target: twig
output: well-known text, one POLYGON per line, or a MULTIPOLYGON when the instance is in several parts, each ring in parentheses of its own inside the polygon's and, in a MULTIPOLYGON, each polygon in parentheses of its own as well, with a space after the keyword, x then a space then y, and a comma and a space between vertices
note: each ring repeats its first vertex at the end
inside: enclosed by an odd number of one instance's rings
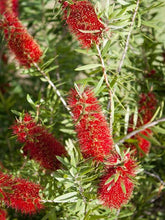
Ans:
POLYGON ((33 63, 36 68, 43 76, 48 82, 54 90, 56 94, 57 94, 65 108, 69 111, 70 115, 73 116, 73 115, 69 107, 68 107, 66 102, 62 96, 60 92, 55 85, 51 80, 46 74, 43 70, 41 70, 39 66, 38 67, 37 63, 33 63))
POLYGON ((120 209, 118 209, 116 213, 116 217, 115 220, 118 220, 118 217, 120 213, 120 209))
POLYGON ((120 61, 119 64, 117 71, 119 73, 120 73, 123 65, 126 54, 128 49, 130 37, 133 30, 133 27, 136 16, 138 9, 140 0, 137 0, 136 5, 136 7, 133 15, 131 24, 130 25, 130 30, 127 37, 125 47, 120 61))
POLYGON ((117 145, 122 144, 126 140, 130 138, 140 132, 148 128, 156 125, 161 122, 165 122, 165 118, 161 118, 163 119, 160 119, 156 121, 154 121, 150 123, 148 123, 142 126, 136 130, 132 132, 125 136, 116 143, 117 145))
POLYGON ((105 82, 107 87, 109 91, 109 97, 110 113, 110 131, 111 135, 113 131, 113 127, 112 125, 113 123, 112 116, 113 118, 112 113, 112 97, 113 99, 112 95, 113 96, 110 85, 108 79, 107 75, 104 61, 102 57, 100 49, 98 45, 96 45, 97 51, 98 51, 98 55, 102 65, 102 69, 105 82))
MULTIPOLYGON (((86 215, 86 209, 87 209, 87 201, 86 201, 86 197, 84 196, 84 190, 83 187, 82 187, 81 182, 77 180, 77 177, 75 181, 77 184, 79 188, 79 191, 83 200, 84 204, 85 204, 85 210, 84 210, 84 215, 86 215)), ((77 176, 78 177, 78 176, 77 176)))
POLYGON ((165 182, 161 179, 159 175, 149 172, 144 170, 144 173, 155 178, 160 181, 160 183, 164 186, 165 186, 165 182))

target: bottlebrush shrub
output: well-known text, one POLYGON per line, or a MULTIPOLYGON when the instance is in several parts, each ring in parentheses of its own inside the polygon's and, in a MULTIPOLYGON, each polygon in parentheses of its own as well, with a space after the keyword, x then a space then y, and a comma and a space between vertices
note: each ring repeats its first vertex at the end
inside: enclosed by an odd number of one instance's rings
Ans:
POLYGON ((86 88, 80 95, 76 90, 72 89, 69 93, 68 100, 69 107, 70 107, 73 114, 73 117, 77 134, 79 140, 80 148, 85 158, 93 157, 94 160, 99 161, 103 161, 106 156, 110 154, 113 149, 113 142, 108 125, 99 105, 98 101, 91 90, 92 89, 86 88))
POLYGON ((134 188, 134 184, 132 178, 136 176, 137 170, 137 165, 135 160, 131 158, 130 154, 128 152, 124 157, 124 159, 119 162, 119 157, 117 157, 116 164, 112 165, 111 164, 112 161, 110 159, 110 166, 106 166, 106 172, 104 176, 102 176, 98 190, 98 195, 100 200, 102 201, 103 205, 109 207, 110 209, 114 208, 116 209, 120 209, 121 207, 122 206, 128 202, 130 198, 134 188))
POLYGON ((0 14, 10 13, 16 15, 14 16, 18 16, 18 0, 1 0, 0 3, 0 14))
POLYGON ((22 65, 29 67, 34 63, 32 62, 38 62, 40 59, 42 55, 42 52, 39 46, 35 41, 32 36, 28 33, 26 29, 19 20, 19 19, 12 14, 6 13, 3 20, 0 25, 4 32, 5 38, 11 51, 15 54, 16 58, 20 63, 22 65))
POLYGON ((7 218, 7 214, 5 210, 1 209, 0 210, 0 220, 6 220, 7 218))
POLYGON ((32 117, 27 113, 26 113, 22 121, 17 121, 17 123, 16 124, 12 126, 13 132, 13 133, 17 135, 18 141, 25 144, 23 148, 24 155, 28 155, 30 159, 33 159, 38 162, 45 168, 53 171, 59 168, 61 164, 56 158, 56 156, 61 156, 66 154, 66 151, 64 147, 48 132, 46 128, 40 125, 35 123, 32 117))
POLYGON ((37 184, 28 181, 24 179, 18 178, 14 178, 10 175, 5 174, 1 172, 0 173, 0 195, 1 193, 0 201, 4 203, 7 206, 20 211, 23 213, 28 214, 32 214, 44 208, 44 207, 41 203, 41 199, 39 195, 39 190, 41 190, 41 186, 37 184))
POLYGON ((95 12, 94 8, 90 2, 86 1, 73 1, 73 4, 69 4, 66 0, 63 4, 64 14, 64 19, 68 25, 71 32, 75 34, 78 39, 81 43, 83 47, 90 48, 92 44, 94 41, 97 45, 99 42, 99 38, 101 37, 103 29, 105 29, 105 27, 98 18, 95 12))

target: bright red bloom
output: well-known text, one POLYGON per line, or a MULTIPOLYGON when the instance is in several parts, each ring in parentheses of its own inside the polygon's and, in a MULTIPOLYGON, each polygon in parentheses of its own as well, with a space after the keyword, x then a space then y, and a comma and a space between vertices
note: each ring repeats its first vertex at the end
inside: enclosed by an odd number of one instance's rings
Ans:
POLYGON ((143 92, 140 96, 138 112, 141 118, 141 121, 139 118, 137 125, 138 126, 140 126, 149 122, 153 116, 156 109, 157 104, 157 100, 155 94, 152 92, 150 92, 146 94, 144 93, 143 92))
POLYGON ((18 16, 18 0, 0 0, 0 14, 10 13, 14 15, 14 16, 18 16))
MULTIPOLYGON (((140 127, 143 125, 148 123, 152 118, 156 109, 157 103, 157 101, 154 93, 150 92, 147 94, 142 93, 140 96, 138 114, 139 112, 139 115, 137 123, 136 128, 140 127)), ((143 154, 148 154, 150 150, 150 142, 140 135, 143 135, 149 137, 152 133, 153 132, 149 129, 146 129, 132 137, 132 139, 138 140, 137 141, 137 143, 135 144, 126 143, 125 145, 126 147, 130 147, 131 149, 135 149, 135 155, 138 153, 137 149, 139 149, 139 154, 141 157, 145 155, 143 154)), ((129 124, 128 132, 132 132, 133 130, 133 114, 130 118, 130 126, 129 124)))
MULTIPOLYGON (((152 132, 150 129, 146 129, 144 130, 138 134, 137 133, 136 137, 138 141, 138 147, 141 149, 143 153, 148 154, 150 150, 151 143, 147 140, 141 136, 141 134, 147 137, 149 137, 149 135, 153 133, 152 132)), ((140 151, 140 156, 144 156, 143 155, 140 151)))
POLYGON ((39 190, 41 190, 41 186, 37 184, 28 181, 24 179, 18 178, 14 178, 10 175, 4 174, 0 171, 0 195, 1 193, 0 201, 2 201, 8 206, 12 208, 20 211, 27 214, 27 213, 32 214, 45 207, 41 204, 41 199, 39 195, 39 190))
POLYGON ((99 39, 101 36, 102 32, 105 27, 98 18, 95 12, 94 8, 90 2, 86 1, 72 1, 74 2, 73 4, 69 4, 66 0, 63 4, 64 12, 64 18, 69 27, 70 31, 74 33, 83 46, 84 47, 90 48, 93 41, 97 44, 99 43, 99 39))
POLYGON ((0 220, 6 220, 7 218, 7 212, 5 210, 1 209, 0 210, 0 220))
POLYGON ((7 13, 4 18, 4 19, 1 24, 1 28, 2 27, 4 31, 5 37, 8 43, 8 45, 11 50, 15 55, 20 64, 26 66, 26 67, 30 67, 33 63, 33 62, 37 62, 39 61, 41 56, 42 56, 42 52, 39 46, 32 37, 27 31, 26 29, 19 20, 19 19, 12 14, 7 13))
POLYGON ((104 157, 108 156, 111 152, 113 148, 113 142, 108 125, 104 116, 102 113, 101 108, 96 98, 93 93, 90 89, 86 89, 82 94, 78 94, 76 90, 72 89, 69 94, 68 101, 68 103, 72 111, 75 124, 75 128, 77 133, 80 145, 81 150, 85 158, 93 157, 96 161, 103 161, 104 157))
POLYGON ((66 151, 64 147, 48 132, 46 128, 40 125, 37 125, 29 114, 25 114, 23 121, 19 121, 11 128, 13 129, 13 133, 16 134, 19 141, 25 144, 23 148, 24 155, 28 155, 30 158, 35 160, 41 164, 44 168, 49 169, 53 171, 59 168, 60 167, 60 163, 56 158, 56 156, 61 156, 66 154, 66 151))
POLYGON ((130 154, 126 154, 128 155, 125 155, 125 161, 120 164, 115 166, 111 166, 107 169, 106 173, 101 179, 101 180, 98 191, 99 199, 104 203, 102 204, 110 208, 120 209, 121 207, 122 206, 128 202, 130 198, 133 191, 134 185, 131 178, 135 176, 136 172, 137 166, 134 160, 130 158, 130 154), (105 183, 108 181, 110 183, 105 183))

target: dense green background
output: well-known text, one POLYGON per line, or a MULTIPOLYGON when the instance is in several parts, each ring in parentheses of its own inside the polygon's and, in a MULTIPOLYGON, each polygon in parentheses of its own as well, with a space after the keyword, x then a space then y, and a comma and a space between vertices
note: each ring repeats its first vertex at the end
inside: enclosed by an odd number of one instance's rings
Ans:
MULTIPOLYGON (((153 135, 151 151, 149 155, 139 160, 143 169, 137 178, 139 184, 135 189, 131 201, 119 211, 104 208, 97 199, 97 186, 102 169, 101 165, 96 168, 91 161, 84 161, 79 151, 78 144, 71 117, 60 101, 56 94, 39 72, 34 68, 26 69, 18 65, 8 49, 2 33, 0 31, 0 58, 4 54, 9 58, 7 63, 0 59, 0 160, 10 173, 16 176, 20 176, 41 184, 44 189, 43 200, 56 200, 56 203, 46 203, 46 209, 34 216, 26 216, 9 209, 9 219, 17 220, 21 219, 78 220, 93 220, 97 219, 114 220, 120 219, 131 220, 165 220, 165 194, 164 187, 156 175, 165 180, 165 122, 153 127, 153 135), (41 169, 37 163, 21 156, 21 146, 13 136, 10 128, 16 117, 21 116, 23 112, 29 112, 52 132, 54 136, 64 144, 68 150, 70 156, 63 162, 65 168, 50 174, 41 169), (81 186, 84 190, 84 195, 87 201, 85 206, 80 190, 81 186), (149 175, 144 172, 153 173, 155 177, 149 175), (57 197, 66 194, 62 199, 57 197), (5 92, 1 91, 5 86, 5 92)), ((164 103, 165 99, 165 63, 162 56, 165 45, 165 25, 164 18, 165 4, 163 0, 147 0, 141 1, 133 27, 128 49, 121 72, 117 74, 117 69, 124 49, 127 36, 130 30, 130 25, 136 5, 136 1, 110 0, 92 0, 93 5, 97 8, 97 13, 108 28, 99 44, 106 67, 109 82, 114 93, 111 113, 113 120, 113 131, 114 141, 121 139, 126 133, 126 126, 129 120, 129 116, 137 110, 137 101, 140 93, 152 90, 156 94, 158 102, 158 110, 153 120, 157 120, 165 115, 164 103), (152 70, 156 70, 156 74, 150 78, 145 76, 152 70)), ((70 34, 65 23, 62 18, 62 10, 58 1, 40 0, 19 0, 19 9, 20 19, 39 44, 44 52, 42 61, 39 65, 50 77, 65 99, 70 88, 74 87, 74 83, 93 87, 97 97, 109 122, 108 97, 108 90, 103 80, 101 68, 88 68, 84 67, 78 72, 76 68, 89 64, 96 64, 100 63, 95 45, 92 49, 83 49, 74 36, 70 34)))

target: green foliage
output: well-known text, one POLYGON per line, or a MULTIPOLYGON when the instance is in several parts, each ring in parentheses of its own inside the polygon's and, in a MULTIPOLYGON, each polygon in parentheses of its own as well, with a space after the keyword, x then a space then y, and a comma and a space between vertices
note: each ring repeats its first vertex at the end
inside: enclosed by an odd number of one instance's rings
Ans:
MULTIPOLYGON (((43 198, 46 208, 40 213, 33 216, 26 216, 8 209, 9 219, 76 220, 114 220, 118 219, 129 220, 138 220, 142 219, 149 220, 165 220, 164 208, 165 204, 165 175, 164 171, 165 163, 165 124, 162 122, 151 128, 154 135, 147 139, 152 143, 151 152, 146 156, 138 159, 141 163, 143 170, 137 177, 139 184, 135 189, 131 201, 120 210, 111 210, 102 206, 98 199, 97 190, 100 177, 103 173, 103 164, 97 164, 91 159, 84 159, 80 151, 72 119, 59 97, 46 78, 34 66, 29 69, 19 66, 10 52, 1 33, 0 40, 0 161, 11 174, 22 177, 41 184, 43 188, 43 198), (34 161, 22 156, 22 145, 17 142, 10 128, 18 116, 22 116, 23 112, 29 112, 38 122, 47 127, 54 136, 64 144, 68 153, 67 157, 56 157, 62 164, 62 168, 52 173, 43 169, 34 161), (6 62, 2 59, 4 54, 10 59, 6 62), (152 173, 156 176, 148 175, 152 173)), ((74 84, 84 87, 90 86, 98 98, 108 122, 112 121, 114 142, 116 143, 126 135, 130 117, 134 113, 134 125, 136 125, 139 93, 153 91, 156 95, 158 103, 158 108, 151 121, 157 120, 165 115, 164 103, 165 99, 165 62, 162 56, 165 45, 165 30, 164 15, 165 5, 164 0, 145 0, 140 2, 136 18, 132 24, 132 18, 137 5, 135 1, 130 1, 119 0, 115 1, 107 0, 95 0, 91 1, 95 7, 98 15, 106 26, 103 36, 99 45, 101 56, 104 62, 108 81, 111 88, 108 89, 104 80, 102 64, 95 44, 89 50, 81 48, 74 35, 70 34, 62 17, 62 7, 58 1, 49 0, 20 0, 20 19, 40 45, 44 53, 39 67, 46 75, 61 93, 62 97, 66 100, 69 89, 74 87, 74 84), (132 27, 128 48, 121 70, 118 69, 129 33, 132 27), (109 89, 112 93, 111 106, 109 102, 109 89), (156 74, 149 77, 150 70, 155 70, 156 74)), ((107 180, 106 184, 110 183, 114 178, 116 182, 119 176, 115 175, 107 180)), ((126 192, 125 185, 122 183, 122 191, 126 192)), ((122 144, 118 150, 123 151, 124 147, 122 144)), ((127 142, 136 142, 130 138, 127 142)))

